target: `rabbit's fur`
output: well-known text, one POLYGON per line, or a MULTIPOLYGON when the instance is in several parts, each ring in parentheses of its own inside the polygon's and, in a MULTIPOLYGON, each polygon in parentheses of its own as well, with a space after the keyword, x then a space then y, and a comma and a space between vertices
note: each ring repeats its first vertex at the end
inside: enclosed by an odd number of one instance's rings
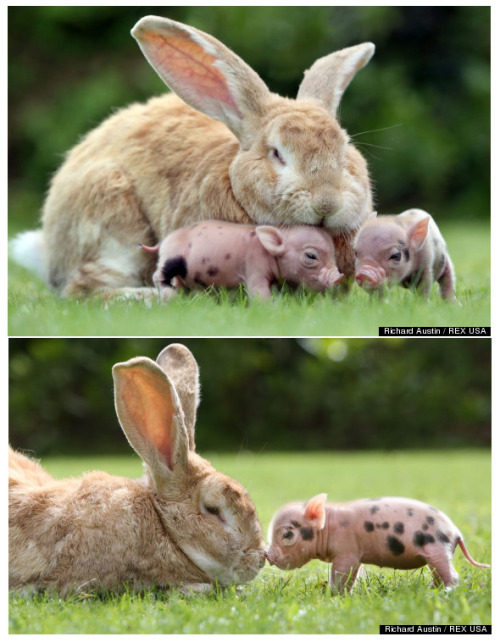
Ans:
POLYGON ((119 591, 126 585, 136 589, 158 586, 178 586, 182 589, 247 582, 254 578, 265 562, 262 532, 255 508, 246 491, 238 482, 214 470, 210 463, 195 453, 194 425, 198 400, 198 368, 193 356, 185 346, 171 343, 159 356, 156 363, 144 356, 114 365, 115 403, 118 417, 129 442, 144 461, 146 474, 140 481, 92 471, 78 479, 55 480, 34 461, 10 449, 9 501, 9 586, 25 592, 56 589, 62 594, 93 589, 119 591))
POLYGON ((175 229, 203 219, 221 219, 235 222, 279 225, 290 224, 324 225, 334 236, 338 269, 348 276, 353 270, 352 236, 372 210, 371 189, 366 163, 335 118, 341 96, 355 73, 369 61, 374 51, 373 43, 365 43, 321 57, 306 73, 296 100, 274 95, 251 68, 215 38, 196 29, 168 19, 149 16, 140 20, 132 32, 150 63, 175 94, 168 94, 124 109, 111 116, 73 148, 52 181, 43 212, 41 232, 24 233, 13 250, 18 262, 32 261, 42 253, 44 275, 49 284, 64 295, 80 296, 98 291, 147 293, 155 267, 154 257, 137 249, 136 244, 154 245, 175 229))

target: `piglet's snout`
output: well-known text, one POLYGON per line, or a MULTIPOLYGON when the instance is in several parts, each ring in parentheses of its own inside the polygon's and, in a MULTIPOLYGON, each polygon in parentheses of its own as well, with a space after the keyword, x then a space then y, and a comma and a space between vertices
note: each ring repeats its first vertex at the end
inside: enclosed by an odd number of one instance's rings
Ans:
POLYGON ((383 283, 386 276, 385 271, 380 268, 365 264, 360 267, 356 272, 356 281, 360 286, 364 287, 373 288, 383 283))
POLYGON ((320 275, 320 279, 324 286, 328 288, 337 285, 344 278, 344 274, 340 273, 336 266, 332 268, 325 268, 321 271, 320 275))

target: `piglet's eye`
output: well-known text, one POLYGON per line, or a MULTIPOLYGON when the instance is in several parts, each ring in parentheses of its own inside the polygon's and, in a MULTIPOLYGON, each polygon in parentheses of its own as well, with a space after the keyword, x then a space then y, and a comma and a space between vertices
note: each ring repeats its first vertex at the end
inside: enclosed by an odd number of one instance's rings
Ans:
POLYGON ((289 539, 293 537, 293 533, 292 531, 288 531, 283 534, 283 539, 289 539))
POLYGON ((390 260, 392 260, 397 262, 401 260, 401 252, 396 252, 398 253, 395 253, 390 256, 390 260))
POLYGON ((308 259, 313 260, 317 260, 317 255, 311 252, 306 252, 305 255, 308 259))

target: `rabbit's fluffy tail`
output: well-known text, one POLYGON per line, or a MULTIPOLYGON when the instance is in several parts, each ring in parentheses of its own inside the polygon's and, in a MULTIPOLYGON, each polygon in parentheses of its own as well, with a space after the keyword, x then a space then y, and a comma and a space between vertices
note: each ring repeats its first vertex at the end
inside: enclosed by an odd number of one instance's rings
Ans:
POLYGON ((42 486, 54 480, 49 474, 45 472, 37 462, 25 456, 9 447, 9 486, 12 488, 16 486, 42 486))
POLYGON ((26 231, 19 234, 10 241, 9 246, 9 252, 11 257, 15 262, 28 269, 34 272, 45 281, 44 254, 44 247, 42 230, 41 230, 26 231))

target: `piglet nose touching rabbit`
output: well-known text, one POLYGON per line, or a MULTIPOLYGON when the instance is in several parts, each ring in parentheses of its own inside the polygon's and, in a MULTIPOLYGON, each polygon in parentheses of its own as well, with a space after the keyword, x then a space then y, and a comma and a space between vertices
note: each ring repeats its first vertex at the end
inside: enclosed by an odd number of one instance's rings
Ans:
POLYGON ((142 18, 131 31, 148 61, 173 92, 118 111, 90 133, 70 151, 52 181, 42 214, 42 230, 21 234, 13 243, 13 256, 21 263, 36 265, 49 285, 64 296, 83 296, 103 291, 109 296, 157 297, 151 281, 156 264, 154 255, 136 251, 136 243, 153 247, 173 231, 201 220, 222 219, 229 222, 275 226, 322 225, 334 239, 338 271, 348 276, 354 272, 353 236, 372 210, 371 186, 366 163, 336 119, 338 105, 353 76, 370 61, 376 47, 371 43, 358 44, 318 59, 306 73, 295 100, 275 95, 246 63, 215 38, 195 28, 165 18, 150 16, 142 18))
POLYGON ((253 579, 266 561, 261 526, 254 506, 245 489, 236 481, 217 471, 195 452, 195 420, 199 396, 198 367, 191 352, 184 345, 172 344, 162 351, 155 362, 143 356, 114 365, 115 405, 119 421, 131 445, 144 462, 145 476, 137 481, 100 472, 91 472, 78 479, 55 480, 34 461, 10 449, 9 474, 9 587, 22 592, 56 590, 63 596, 83 590, 102 589, 118 591, 127 585, 136 590, 156 586, 177 586, 184 590, 205 590, 215 583, 222 585, 247 582, 253 579))

